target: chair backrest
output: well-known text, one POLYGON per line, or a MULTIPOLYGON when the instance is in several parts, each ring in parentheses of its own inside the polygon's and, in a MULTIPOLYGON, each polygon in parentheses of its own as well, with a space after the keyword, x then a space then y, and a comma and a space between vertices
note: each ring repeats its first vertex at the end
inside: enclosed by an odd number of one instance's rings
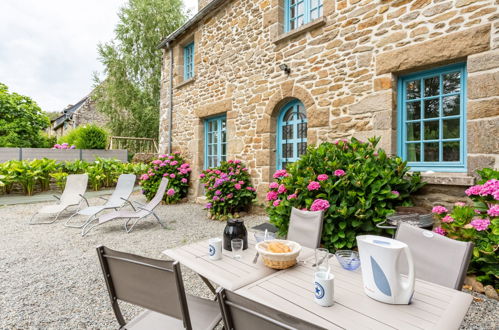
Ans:
POLYGON ((136 174, 121 174, 118 179, 116 187, 106 204, 110 206, 122 206, 125 201, 121 198, 128 199, 132 192, 135 184, 136 178, 136 174))
POLYGON ((144 209, 151 211, 162 201, 164 195, 169 182, 168 178, 164 177, 163 177, 161 181, 157 191, 155 195, 152 200, 148 203, 147 203, 144 209))
POLYGON ((67 176, 65 187, 60 199, 60 204, 71 205, 78 204, 82 198, 80 195, 82 195, 86 192, 88 181, 88 174, 72 174, 67 176))
POLYGON ((323 211, 305 211, 299 210, 293 207, 291 213, 287 237, 288 240, 296 241, 303 246, 311 248, 317 248, 320 244, 322 235, 323 219, 323 211))
MULTIPOLYGON (((414 262, 416 274, 416 278, 459 290, 462 288, 473 249, 473 243, 454 240, 428 230, 402 223, 398 228, 394 238, 405 243, 409 246, 414 262)), ((400 265, 403 272, 406 272, 407 265, 405 260, 401 260, 400 265)))
POLYGON ((131 254, 112 250, 104 246, 98 246, 97 251, 104 276, 111 300, 113 309, 120 326, 124 326, 125 322, 118 304, 118 299, 150 310, 176 318, 184 321, 184 325, 187 329, 191 329, 191 322, 189 316, 185 292, 178 262, 152 259, 131 254))
POLYGON ((273 308, 269 307, 248 299, 228 290, 220 289, 217 292, 218 299, 225 327, 225 329, 232 330, 252 330, 256 329, 261 330, 306 329, 314 330, 319 329, 324 329, 273 308))

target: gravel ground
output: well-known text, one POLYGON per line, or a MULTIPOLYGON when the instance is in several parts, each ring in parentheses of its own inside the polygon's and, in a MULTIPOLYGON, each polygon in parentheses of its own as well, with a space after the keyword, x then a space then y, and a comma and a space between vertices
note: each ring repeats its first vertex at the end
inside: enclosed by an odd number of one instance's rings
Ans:
MULTIPOLYGON (((122 221, 118 221, 96 228, 85 238, 80 237, 78 229, 65 228, 60 221, 51 225, 27 226, 28 219, 35 210, 48 203, 40 203, 0 207, 0 329, 116 329, 118 325, 111 310, 109 299, 95 251, 96 246, 105 245, 111 248, 154 258, 165 258, 160 252, 166 249, 215 236, 221 236, 225 223, 209 220, 201 206, 194 204, 186 204, 158 207, 157 212, 161 219, 168 221, 170 230, 164 230, 151 218, 138 224, 131 234, 125 234, 121 227, 122 221)), ((499 329, 499 303, 488 299, 478 294, 479 299, 473 302, 463 324, 462 329, 499 329)), ((187 292, 206 297, 211 297, 210 292, 197 276, 184 267, 183 276, 187 292)), ((248 216, 243 219, 248 228, 265 221, 264 216, 248 216)), ((126 319, 138 312, 136 307, 121 304, 126 319)), ((134 199, 141 200, 142 196, 135 194, 134 199)), ((98 204, 99 199, 92 199, 91 203, 98 204)))

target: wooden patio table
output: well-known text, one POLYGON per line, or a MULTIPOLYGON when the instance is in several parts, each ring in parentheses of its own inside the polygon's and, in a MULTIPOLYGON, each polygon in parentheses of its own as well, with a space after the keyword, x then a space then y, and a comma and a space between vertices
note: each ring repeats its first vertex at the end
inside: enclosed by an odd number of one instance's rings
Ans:
MULTIPOLYGON (((219 260, 210 260, 208 254, 208 240, 202 241, 163 251, 163 253, 199 274, 212 291, 216 291, 207 280, 208 280, 222 287, 233 291, 263 278, 277 272, 278 271, 265 267, 260 256, 255 264, 253 262, 256 252, 255 246, 256 241, 252 232, 248 232, 248 249, 243 251, 241 259, 233 259, 231 251, 223 250, 223 258, 219 260)), ((314 250, 303 246, 298 259, 301 260, 314 256, 314 250)))
POLYGON ((298 265, 292 268, 275 273, 235 291, 242 296, 328 329, 458 329, 472 301, 472 296, 466 293, 421 280, 416 280, 414 296, 410 305, 392 305, 379 302, 370 298, 364 293, 360 269, 353 271, 344 270, 333 256, 330 260, 331 270, 335 277, 334 288, 334 305, 330 307, 322 307, 315 303, 313 289, 314 271, 310 263, 298 265))

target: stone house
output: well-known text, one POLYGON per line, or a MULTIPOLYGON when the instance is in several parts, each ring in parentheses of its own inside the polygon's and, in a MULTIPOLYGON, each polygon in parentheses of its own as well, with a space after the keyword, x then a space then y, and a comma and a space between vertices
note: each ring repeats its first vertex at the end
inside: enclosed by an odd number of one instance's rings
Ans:
POLYGON ((67 133, 68 131, 81 125, 91 124, 95 124, 99 126, 104 126, 107 122, 107 117, 103 114, 99 112, 95 106, 95 102, 91 98, 91 94, 89 94, 73 105, 68 105, 62 112, 60 116, 51 121, 51 125, 48 130, 49 135, 59 137, 67 133))
POLYGON ((199 0, 199 12, 182 27, 163 40, 163 71, 161 100, 160 151, 182 151, 192 163, 194 184, 191 197, 203 195, 197 177, 204 168, 218 164, 222 159, 241 159, 247 164, 262 201, 274 171, 297 159, 307 146, 352 136, 363 139, 373 136, 381 137, 381 147, 391 154, 401 156, 430 183, 419 198, 422 203, 451 202, 463 195, 464 186, 472 184, 474 169, 499 166, 499 6, 496 0, 259 0, 199 0))

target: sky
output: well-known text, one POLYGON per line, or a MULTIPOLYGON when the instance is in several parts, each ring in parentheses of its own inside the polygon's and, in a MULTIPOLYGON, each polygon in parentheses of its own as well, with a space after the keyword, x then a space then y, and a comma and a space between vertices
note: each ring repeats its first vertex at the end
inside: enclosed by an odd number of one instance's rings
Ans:
MULTIPOLYGON (((98 60, 97 45, 112 40, 114 28, 118 22, 117 11, 127 0, 0 0, 0 82, 7 85, 10 91, 31 97, 45 111, 61 111, 69 104, 75 104, 92 90, 93 82, 92 78, 93 72, 103 72, 103 67, 98 60)), ((194 14, 197 10, 197 0, 183 0, 186 7, 194 14)))

